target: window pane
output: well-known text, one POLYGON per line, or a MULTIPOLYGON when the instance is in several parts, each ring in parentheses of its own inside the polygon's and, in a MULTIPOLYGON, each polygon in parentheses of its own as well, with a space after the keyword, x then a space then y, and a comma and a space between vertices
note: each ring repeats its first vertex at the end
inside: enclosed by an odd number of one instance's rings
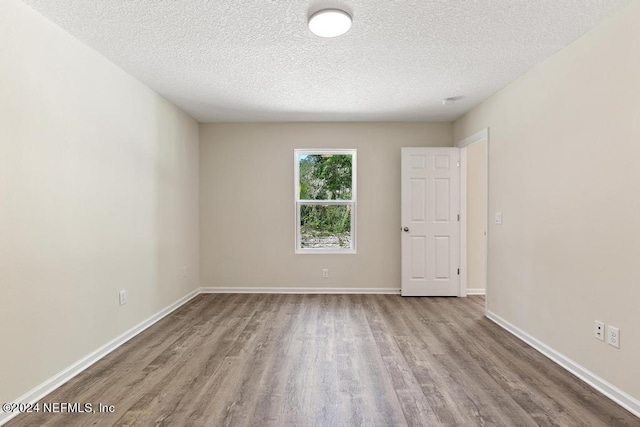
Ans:
POLYGON ((320 248, 351 249, 351 205, 303 205, 300 206, 300 220, 301 248, 320 248))
POLYGON ((300 200, 352 200, 352 155, 348 154, 300 154, 298 157, 299 164, 300 188, 300 200))

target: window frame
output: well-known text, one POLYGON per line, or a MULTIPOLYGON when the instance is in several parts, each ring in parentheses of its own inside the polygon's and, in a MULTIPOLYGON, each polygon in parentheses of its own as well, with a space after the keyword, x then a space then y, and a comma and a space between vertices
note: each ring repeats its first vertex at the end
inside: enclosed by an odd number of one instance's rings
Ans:
POLYGON ((356 254, 357 196, 357 149, 294 149, 294 205, 295 215, 294 231, 295 239, 294 246, 296 254, 356 254), (300 178, 299 157, 302 155, 329 155, 350 155, 352 159, 352 177, 351 200, 314 200, 300 199, 300 178), (346 206, 351 206, 351 248, 301 248, 300 212, 303 205, 322 205, 327 206, 331 205, 346 206))

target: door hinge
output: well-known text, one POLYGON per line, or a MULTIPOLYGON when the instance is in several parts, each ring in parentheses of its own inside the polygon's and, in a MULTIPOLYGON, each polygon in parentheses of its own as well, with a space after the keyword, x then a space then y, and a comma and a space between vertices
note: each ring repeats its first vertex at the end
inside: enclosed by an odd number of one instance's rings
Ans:
POLYGON ((460 268, 457 269, 457 274, 460 275, 460 268))
POLYGON ((458 214, 457 217, 457 221, 460 221, 460 214, 458 214))
POLYGON ((457 161, 457 167, 460 167, 461 165, 460 161, 457 161))

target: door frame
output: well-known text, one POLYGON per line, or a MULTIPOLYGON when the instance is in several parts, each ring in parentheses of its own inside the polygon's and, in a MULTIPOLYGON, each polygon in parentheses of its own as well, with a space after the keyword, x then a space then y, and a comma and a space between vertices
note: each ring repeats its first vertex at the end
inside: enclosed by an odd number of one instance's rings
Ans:
MULTIPOLYGON (((488 251, 489 231, 489 172, 489 146, 490 142, 489 135, 489 128, 486 128, 470 136, 455 143, 455 147, 461 148, 460 159, 461 164, 460 173, 460 208, 461 212, 460 235, 460 248, 461 246, 460 261, 461 272, 460 279, 460 296, 463 297, 467 296, 467 284, 468 279, 467 268, 467 171, 467 152, 463 148, 486 139, 485 154, 486 181, 487 197, 486 204, 487 208, 485 229, 487 233, 484 242, 485 248, 485 299, 489 291, 489 279, 488 262, 489 255, 488 251)), ((485 313, 487 305, 485 300, 485 313)))

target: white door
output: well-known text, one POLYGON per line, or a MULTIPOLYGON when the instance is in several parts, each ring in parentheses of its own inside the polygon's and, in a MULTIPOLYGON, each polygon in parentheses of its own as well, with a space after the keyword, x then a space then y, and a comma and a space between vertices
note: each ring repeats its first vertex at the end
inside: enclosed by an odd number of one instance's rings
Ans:
POLYGON ((402 148, 401 167, 402 274, 401 291, 403 296, 459 296, 460 224, 460 159, 459 148, 402 148))

